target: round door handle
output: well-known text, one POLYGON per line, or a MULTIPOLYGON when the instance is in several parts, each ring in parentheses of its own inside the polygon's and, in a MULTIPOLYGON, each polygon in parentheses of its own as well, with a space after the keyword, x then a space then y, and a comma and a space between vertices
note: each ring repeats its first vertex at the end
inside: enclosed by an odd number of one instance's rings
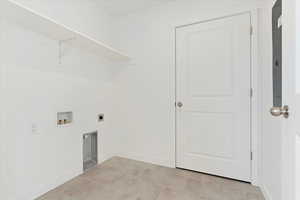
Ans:
POLYGON ((272 107, 270 111, 271 115, 276 117, 281 116, 285 117, 283 118, 288 118, 289 116, 289 107, 287 106, 283 106, 285 107, 272 107))
POLYGON ((183 103, 181 102, 177 102, 177 106, 180 108, 183 107, 183 103))

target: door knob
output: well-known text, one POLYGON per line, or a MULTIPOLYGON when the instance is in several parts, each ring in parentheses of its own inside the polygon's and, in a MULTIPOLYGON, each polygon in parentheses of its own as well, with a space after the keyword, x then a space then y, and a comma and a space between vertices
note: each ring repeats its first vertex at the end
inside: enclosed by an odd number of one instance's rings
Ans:
POLYGON ((183 103, 182 102, 178 102, 177 105, 179 108, 183 107, 183 103))
POLYGON ((285 105, 284 107, 272 107, 270 111, 271 115, 277 117, 282 115, 284 118, 288 118, 289 116, 289 107, 285 105))

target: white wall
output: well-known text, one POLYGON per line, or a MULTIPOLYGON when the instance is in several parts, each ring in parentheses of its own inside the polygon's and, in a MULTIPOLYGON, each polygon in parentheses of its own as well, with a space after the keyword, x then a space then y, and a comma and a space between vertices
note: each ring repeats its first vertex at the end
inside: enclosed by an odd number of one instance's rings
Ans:
MULTIPOLYGON (((6 98, 5 107, 5 126, 3 132, 10 141, 4 150, 10 153, 5 162, 7 166, 2 173, 6 175, 6 180, 11 182, 5 185, 12 191, 2 200, 30 200, 59 185, 82 172, 82 133, 99 130, 99 160, 102 161, 115 154, 116 145, 114 135, 109 132, 111 124, 111 103, 113 88, 111 82, 117 72, 111 68, 111 64, 100 58, 87 52, 72 48, 68 45, 64 45, 62 64, 58 62, 58 42, 16 25, 9 23, 3 24, 4 43, 5 47, 3 72, 4 94, 6 98), (56 114, 60 111, 74 111, 74 123, 63 127, 56 127, 56 114), (96 121, 98 113, 105 113, 105 123, 100 124, 96 121), (32 126, 36 126, 36 131, 32 131, 32 126)), ((82 32, 104 41, 109 41, 108 18, 102 9, 82 1, 34 1, 22 1, 30 7, 82 32)))
POLYGON ((194 0, 189 1, 175 1, 162 6, 145 10, 128 15, 118 17, 113 21, 115 37, 120 39, 114 44, 129 54, 133 59, 132 63, 121 73, 115 83, 119 88, 116 99, 119 99, 115 116, 115 123, 119 125, 113 130, 119 133, 122 138, 122 150, 119 155, 173 167, 175 166, 175 131, 174 127, 175 115, 175 110, 174 105, 175 101, 174 64, 174 43, 175 45, 174 30, 175 26, 187 24, 209 19, 220 17, 251 10, 257 7, 256 1, 244 1, 218 0, 214 1, 194 0))
POLYGON ((296 142, 296 188, 295 186, 296 190, 296 200, 300 199, 300 190, 299 192, 300 184, 300 137, 298 134, 296 142))
MULTIPOLYGON (((0 51, 0 111, 0 137, 3 137, 3 120, 2 113, 3 115, 2 108, 3 101, 2 98, 2 70, 3 58, 2 47, 3 47, 1 44, 0 51)), ((4 177, 4 159, 1 159, 0 162, 0 177, 4 177)), ((4 153, 4 144, 3 140, 0 140, 0 157, 3 158, 5 154, 4 153)), ((2 19, 0 16, 0 43, 2 44, 3 41, 2 36, 3 31, 2 30, 3 28, 2 23, 2 19)), ((4 194, 5 190, 1 189, 0 190, 0 199, 4 198, 4 194)), ((0 179, 0 188, 4 188, 4 178, 0 179)))
MULTIPOLYGON (((296 68, 296 77, 299 77, 297 78, 296 79, 296 84, 297 94, 299 94, 300 92, 300 78, 299 80, 300 74, 300 68, 299 70, 300 62, 300 36, 299 38, 300 32, 300 25, 299 21, 300 17, 300 3, 299 1, 295 1, 296 3, 296 36, 297 34, 296 41, 296 55, 298 55, 296 58, 296 66, 298 66, 298 68, 296 68)), ((299 191, 300 185, 300 133, 298 133, 296 141, 296 183, 295 192, 296 190, 296 200, 300 199, 300 189, 299 191)))
MULTIPOLYGON (((25 200, 30 199, 50 189, 81 172, 81 134, 89 131, 100 130, 100 161, 117 154, 128 157, 173 167, 175 163, 174 95, 174 26, 182 25, 250 10, 257 7, 257 2, 249 0, 238 1, 232 0, 200 0, 180 1, 118 17, 112 20, 113 32, 109 33, 109 19, 100 8, 86 2, 82 4, 78 1, 60 1, 18 0, 31 7, 61 22, 101 40, 112 43, 133 57, 131 64, 125 67, 121 66, 110 67, 106 62, 87 53, 65 47, 63 65, 58 65, 57 54, 57 42, 28 30, 9 24, 5 25, 6 58, 3 70, 5 94, 11 100, 5 104, 7 125, 1 133, 7 133, 6 137, 12 145, 8 150, 16 156, 7 157, 7 167, 3 168, 10 186, 14 185, 14 177, 16 173, 18 185, 10 187, 12 195, 17 188, 17 199, 25 200), (55 119, 57 111, 73 110, 75 115, 74 124, 63 128, 57 128, 55 119), (105 124, 101 125, 96 122, 96 115, 103 112, 106 114, 105 124), (32 124, 37 125, 38 132, 32 135, 32 124), (17 160, 18 170, 12 168, 17 160)), ((261 10, 259 18, 260 37, 259 44, 261 57, 263 101, 262 100, 263 135, 262 183, 267 194, 275 200, 281 196, 280 183, 280 163, 279 165, 281 124, 269 115, 269 109, 272 104, 271 97, 272 93, 271 70, 272 59, 271 55, 270 18, 270 8, 261 10)), ((7 196, 3 199, 12 200, 16 198, 7 196)))
POLYGON ((272 80, 272 10, 273 2, 270 1, 264 8, 260 9, 259 14, 259 24, 260 34, 259 38, 260 52, 259 51, 260 59, 260 63, 262 70, 262 120, 262 150, 261 173, 261 179, 263 192, 264 192, 267 199, 274 200, 281 200, 282 190, 282 176, 281 172, 282 150, 282 144, 283 122, 282 118, 275 118, 270 115, 269 111, 273 104, 273 94, 272 90, 273 85, 272 80))
MULTIPOLYGON (((297 21, 298 20, 300 19, 300 3, 299 1, 295 1, 296 5, 296 34, 298 36, 300 33, 300 25, 299 21, 297 21)), ((300 39, 299 37, 296 37, 296 49, 297 55, 299 55, 300 51, 300 39)), ((297 93, 300 93, 300 79, 298 78, 296 78, 296 85, 297 93)), ((296 65, 299 66, 300 64, 300 56, 298 56, 296 58, 296 65)), ((296 76, 299 77, 300 75, 300 68, 298 68, 300 67, 296 68, 296 76)))
MULTIPOLYGON (((10 139, 9 135, 6 135, 4 131, 4 114, 3 109, 5 108, 4 103, 4 99, 5 95, 3 93, 4 80, 3 71, 3 60, 4 56, 3 52, 4 48, 3 44, 4 40, 3 35, 3 22, 1 18, 0 19, 0 44, 1 42, 0 51, 0 137, 2 138, 0 141, 0 178, 0 199, 4 199, 10 194, 14 192, 13 189, 15 188, 9 188, 8 185, 13 185, 14 183, 14 176, 10 167, 11 165, 8 164, 8 158, 9 160, 8 152, 6 147, 9 142, 11 142, 11 140, 9 141, 5 141, 5 139, 10 139)), ((14 152, 12 152, 12 155, 14 155, 14 152)))

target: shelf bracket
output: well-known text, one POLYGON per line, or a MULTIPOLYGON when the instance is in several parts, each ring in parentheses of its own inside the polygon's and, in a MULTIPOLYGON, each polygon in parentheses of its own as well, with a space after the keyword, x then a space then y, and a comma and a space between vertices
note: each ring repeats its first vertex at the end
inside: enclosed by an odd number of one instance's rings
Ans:
POLYGON ((59 63, 60 65, 62 63, 63 51, 63 47, 62 47, 64 43, 66 43, 72 41, 76 39, 74 36, 73 38, 69 38, 64 40, 60 40, 58 41, 59 51, 58 55, 59 63))

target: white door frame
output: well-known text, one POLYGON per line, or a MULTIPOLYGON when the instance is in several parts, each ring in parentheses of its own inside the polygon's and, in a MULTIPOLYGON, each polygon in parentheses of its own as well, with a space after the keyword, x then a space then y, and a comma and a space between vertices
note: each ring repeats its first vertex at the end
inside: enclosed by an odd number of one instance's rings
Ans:
MULTIPOLYGON (((257 24, 258 13, 256 9, 252 10, 248 10, 240 12, 234 13, 230 13, 219 16, 212 18, 193 21, 188 21, 185 23, 177 24, 173 26, 173 50, 174 48, 172 73, 174 77, 172 85, 173 85, 173 95, 172 99, 176 102, 176 39, 176 28, 189 25, 196 24, 219 19, 230 17, 242 14, 249 13, 251 18, 252 32, 253 32, 251 42, 251 86, 253 90, 253 95, 251 101, 251 149, 252 153, 251 172, 251 183, 258 186, 260 184, 259 175, 260 164, 261 154, 261 117, 261 91, 259 88, 261 75, 258 63, 258 30, 257 32, 258 22, 257 24)), ((175 153, 174 156, 174 167, 176 167, 176 111, 177 107, 174 107, 174 111, 173 132, 175 135, 175 141, 173 149, 175 153)), ((249 29, 250 32, 250 26, 249 29)))

